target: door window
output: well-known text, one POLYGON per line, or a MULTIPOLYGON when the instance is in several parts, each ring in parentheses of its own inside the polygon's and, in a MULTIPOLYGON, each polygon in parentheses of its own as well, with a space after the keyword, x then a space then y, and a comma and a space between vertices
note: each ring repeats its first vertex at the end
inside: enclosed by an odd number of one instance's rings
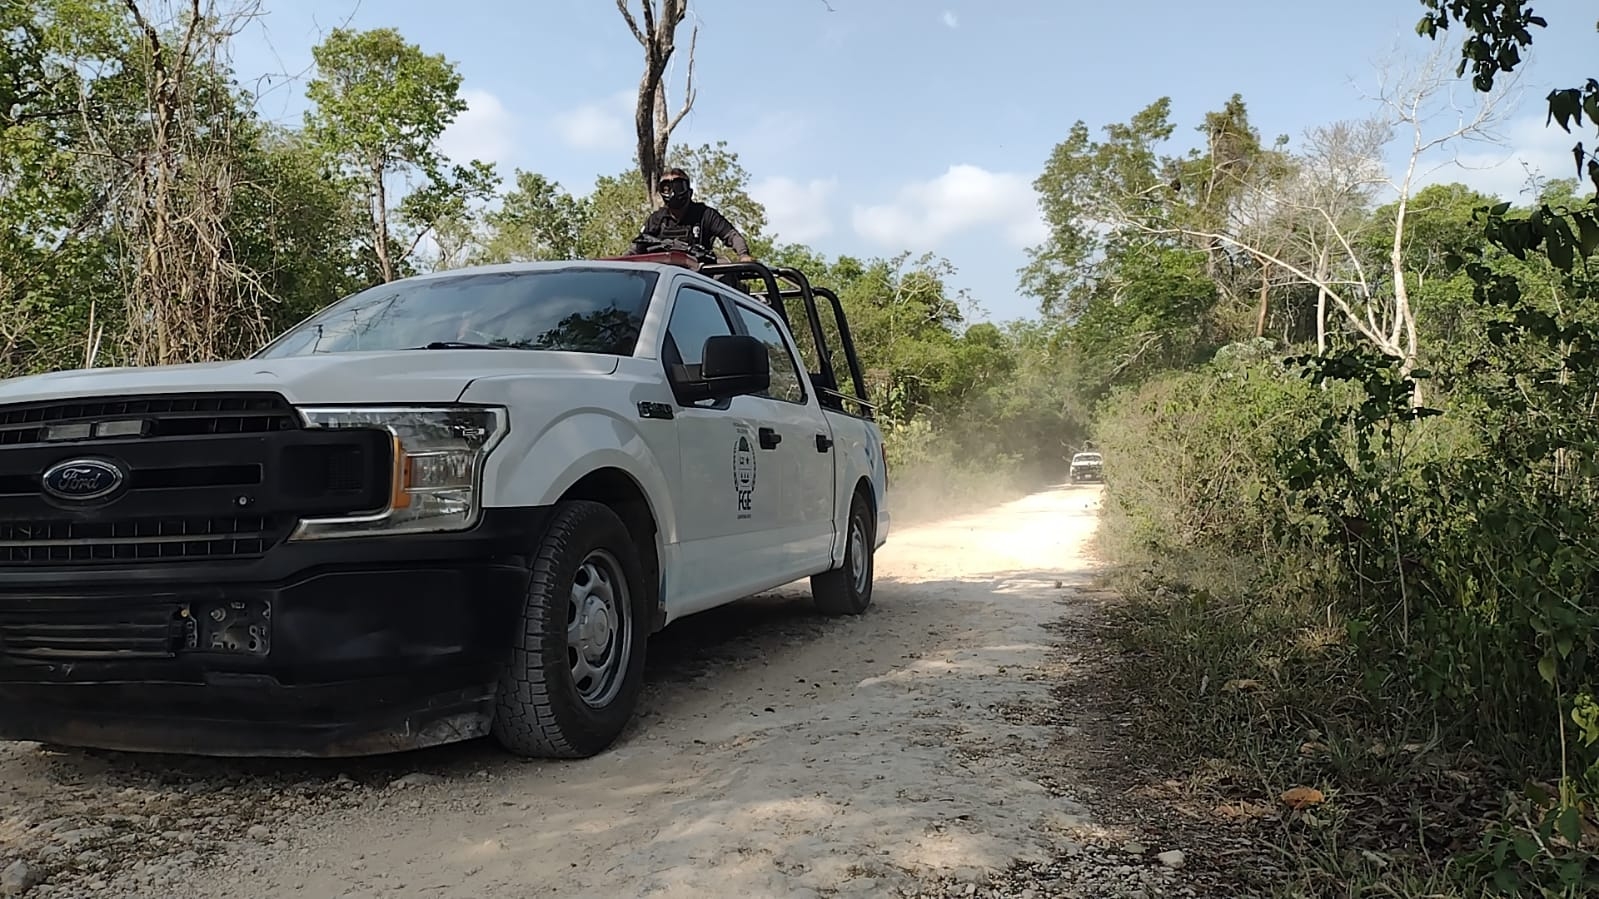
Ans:
POLYGON ((679 291, 668 325, 667 334, 670 357, 674 346, 676 358, 667 358, 667 363, 678 363, 690 368, 690 375, 697 375, 697 367, 702 363, 704 345, 709 336, 732 335, 732 330, 718 298, 711 293, 692 287, 683 287, 679 291))
POLYGON ((767 391, 758 395, 781 401, 804 405, 807 395, 801 380, 799 369, 778 325, 776 320, 739 304, 734 307, 748 333, 765 343, 770 360, 770 386, 767 391))

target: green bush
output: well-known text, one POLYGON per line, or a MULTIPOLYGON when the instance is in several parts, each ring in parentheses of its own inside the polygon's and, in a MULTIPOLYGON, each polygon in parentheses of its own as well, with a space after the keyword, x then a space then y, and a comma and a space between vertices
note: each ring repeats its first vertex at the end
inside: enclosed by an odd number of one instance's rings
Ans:
POLYGON ((1327 598, 1336 568, 1292 531, 1296 514, 1273 489, 1281 478, 1276 462, 1311 435, 1319 415, 1348 405, 1349 390, 1320 390, 1267 354, 1223 353, 1216 362, 1197 371, 1167 374, 1113 395, 1101 409, 1095 432, 1105 455, 1107 490, 1099 540, 1104 554, 1123 572, 1122 585, 1133 599, 1122 632, 1137 682, 1148 686, 1149 721, 1187 752, 1202 756, 1292 757, 1305 729, 1305 709, 1359 701, 1357 697, 1327 698, 1327 685, 1347 680, 1349 661, 1340 623, 1327 598))
POLYGON ((1303 439, 1310 431, 1310 411, 1334 400, 1270 362, 1250 361, 1157 377, 1136 388, 1119 391, 1108 400, 1097 423, 1096 439, 1104 454, 1108 494, 1101 541, 1118 560, 1143 562, 1200 554, 1217 561, 1238 558, 1263 561, 1278 549, 1275 532, 1282 510, 1260 502, 1264 487, 1277 479, 1273 458, 1283 449, 1303 439))
POLYGON ((1476 883, 1504 891, 1572 895, 1599 872, 1583 848, 1599 794, 1599 553, 1599 421, 1591 412, 1599 395, 1599 330, 1557 314, 1512 307, 1488 332, 1490 347, 1437 411, 1417 404, 1416 380, 1403 376, 1394 360, 1350 349, 1277 365, 1243 353, 1193 372, 1164 376, 1111 399, 1098 423, 1109 488, 1103 540, 1110 557, 1137 572, 1125 640, 1161 714, 1190 752, 1277 759, 1285 772, 1297 769, 1289 748, 1306 734, 1401 738, 1432 732, 1452 751, 1470 751, 1488 762, 1503 787, 1551 783, 1548 800, 1530 807, 1527 826, 1497 828, 1460 870, 1476 883), (1249 688, 1197 698, 1229 683, 1249 688))

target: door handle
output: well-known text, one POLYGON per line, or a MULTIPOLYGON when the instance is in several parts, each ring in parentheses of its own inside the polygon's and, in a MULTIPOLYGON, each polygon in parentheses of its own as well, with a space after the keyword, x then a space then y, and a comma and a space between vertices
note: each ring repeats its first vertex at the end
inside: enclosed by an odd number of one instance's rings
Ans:
POLYGON ((770 427, 762 427, 758 429, 758 438, 761 448, 770 450, 776 448, 781 441, 782 437, 770 427))
POLYGON ((816 434, 816 447, 818 452, 824 453, 829 451, 835 442, 827 434, 816 434))

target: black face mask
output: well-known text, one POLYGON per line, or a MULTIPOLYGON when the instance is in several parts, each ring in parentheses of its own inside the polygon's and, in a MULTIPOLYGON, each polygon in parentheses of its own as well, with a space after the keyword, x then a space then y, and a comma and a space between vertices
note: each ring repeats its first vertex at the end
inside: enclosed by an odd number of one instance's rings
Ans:
POLYGON ((661 196, 666 205, 674 209, 678 209, 682 207, 689 201, 692 191, 687 181, 682 179, 669 179, 659 183, 658 188, 661 196))

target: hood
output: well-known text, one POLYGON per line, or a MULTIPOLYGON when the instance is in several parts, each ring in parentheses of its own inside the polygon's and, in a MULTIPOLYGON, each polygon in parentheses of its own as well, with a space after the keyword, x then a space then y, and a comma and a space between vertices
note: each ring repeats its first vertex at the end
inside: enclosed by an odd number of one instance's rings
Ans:
POLYGON ((0 404, 105 396, 168 393, 238 391, 277 391, 292 404, 443 403, 456 401, 475 378, 492 376, 606 376, 616 371, 618 357, 587 353, 513 350, 409 350, 384 352, 328 354, 165 366, 87 369, 58 372, 0 381, 0 404))

